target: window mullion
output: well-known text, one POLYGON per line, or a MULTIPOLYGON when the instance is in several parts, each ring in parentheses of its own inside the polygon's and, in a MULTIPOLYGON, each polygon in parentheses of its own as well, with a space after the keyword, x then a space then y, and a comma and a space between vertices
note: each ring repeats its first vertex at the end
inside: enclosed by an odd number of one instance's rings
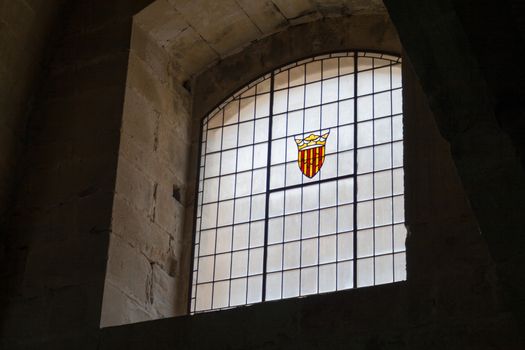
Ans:
POLYGON ((358 158, 357 151, 358 140, 357 123, 357 105, 358 97, 357 99, 358 91, 358 56, 357 51, 354 51, 354 119, 354 157, 353 171, 354 175, 353 192, 353 260, 353 288, 357 288, 357 189, 357 167, 358 166, 357 159, 358 158))
POLYGON ((270 99, 268 127, 268 140, 266 184, 265 213, 264 242, 263 274, 262 285, 262 301, 266 301, 266 292, 267 270, 268 246, 269 213, 270 185, 271 166, 272 146, 271 139, 272 141, 273 115, 274 93, 274 87, 275 73, 276 72, 272 71, 270 81, 270 99))

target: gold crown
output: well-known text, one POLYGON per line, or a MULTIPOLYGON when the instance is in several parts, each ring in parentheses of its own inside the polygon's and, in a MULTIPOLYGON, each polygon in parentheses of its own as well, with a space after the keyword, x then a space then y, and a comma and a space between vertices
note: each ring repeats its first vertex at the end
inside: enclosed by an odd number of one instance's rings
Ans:
POLYGON ((297 144, 298 150, 308 149, 311 148, 319 146, 323 146, 326 144, 326 140, 328 137, 330 132, 329 131, 324 134, 320 135, 311 134, 307 137, 303 139, 295 137, 295 141, 297 144))

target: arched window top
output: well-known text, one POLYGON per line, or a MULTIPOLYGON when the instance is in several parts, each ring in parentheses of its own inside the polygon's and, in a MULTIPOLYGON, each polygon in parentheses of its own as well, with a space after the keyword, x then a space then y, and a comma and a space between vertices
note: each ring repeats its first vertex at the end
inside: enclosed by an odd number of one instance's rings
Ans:
POLYGON ((405 280, 405 248, 402 123, 401 62, 399 57, 377 53, 352 51, 313 57, 284 66, 254 81, 234 94, 203 119, 193 267, 193 277, 190 309, 192 313, 265 301, 405 280))

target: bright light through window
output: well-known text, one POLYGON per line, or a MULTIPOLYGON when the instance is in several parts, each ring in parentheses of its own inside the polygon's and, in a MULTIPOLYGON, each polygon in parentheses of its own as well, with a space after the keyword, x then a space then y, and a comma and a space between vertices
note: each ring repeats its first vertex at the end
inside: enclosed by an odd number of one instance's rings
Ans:
POLYGON ((227 100, 203 120, 192 282, 190 313, 220 309, 266 301, 388 283, 405 279, 405 253, 403 143, 401 61, 399 57, 381 54, 358 52, 345 52, 306 59, 276 70, 252 83, 227 100))

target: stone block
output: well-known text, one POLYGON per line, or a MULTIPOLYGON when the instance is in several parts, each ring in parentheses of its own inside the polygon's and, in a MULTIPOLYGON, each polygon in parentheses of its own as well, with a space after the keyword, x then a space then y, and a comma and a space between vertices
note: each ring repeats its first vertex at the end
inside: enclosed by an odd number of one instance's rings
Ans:
POLYGON ((157 265, 153 265, 152 283, 151 292, 151 307, 160 318, 176 316, 175 304, 177 291, 181 289, 178 285, 177 279, 173 276, 171 276, 165 271, 157 265))
POLYGON ((102 312, 100 323, 101 328, 144 321, 150 320, 153 316, 142 306, 127 295, 117 286, 113 285, 110 281, 106 281, 104 288, 104 292, 102 312))
POLYGON ((115 196, 114 202, 112 224, 112 232, 119 237, 121 241, 125 242, 139 251, 151 261, 161 264, 164 264, 169 255, 170 243, 170 234, 155 223, 151 213, 140 212, 135 209, 130 202, 119 196, 115 196))
POLYGON ((133 52, 131 52, 129 59, 129 63, 127 83, 126 82, 127 89, 133 89, 153 106, 157 111, 162 111, 171 104, 171 95, 166 82, 160 81, 147 62, 143 61, 140 57, 133 52))
POLYGON ((173 76, 174 79, 182 83, 188 79, 208 65, 219 59, 219 54, 200 36, 198 32, 191 27, 188 27, 172 40, 169 43, 166 47, 166 49, 172 58, 175 69, 179 74, 173 76))
POLYGON ((288 25, 288 22, 281 12, 276 7, 271 0, 254 1, 246 0, 239 0, 238 3, 261 32, 266 35, 282 29, 288 25))
POLYGON ((157 147, 160 115, 160 111, 156 110, 147 100, 134 89, 128 89, 126 93, 124 110, 122 120, 122 131, 130 136, 133 141, 139 143, 142 147, 150 149, 153 151, 157 147))
POLYGON ((156 215, 155 222, 167 232, 175 239, 179 239, 184 223, 184 206, 175 199, 172 194, 173 186, 170 182, 166 184, 159 184, 156 206, 156 215))
POLYGON ((147 32, 138 25, 134 25, 132 33, 132 54, 136 55, 145 63, 146 63, 154 74, 157 80, 164 84, 170 80, 168 71, 170 58, 167 52, 162 45, 166 45, 156 40, 147 32))
POLYGON ((277 7, 282 14, 289 20, 293 19, 297 19, 302 16, 315 12, 315 8, 313 8, 311 2, 308 0, 289 1, 283 0, 271 0, 277 7))
POLYGON ((155 183, 125 158, 121 157, 118 164, 116 187, 116 194, 121 198, 129 203, 140 212, 145 214, 149 214, 154 204, 155 188, 155 183))
POLYGON ((169 165, 175 176, 180 182, 184 182, 185 178, 186 178, 189 164, 189 160, 190 144, 183 141, 185 140, 178 137, 178 133, 170 128, 160 129, 159 134, 159 152, 169 165))
POLYGON ((161 47, 165 46, 183 30, 188 27, 188 23, 184 19, 167 0, 159 0, 161 1, 156 1, 135 16, 134 22, 150 35, 153 39, 159 43, 161 47))
MULTIPOLYGON (((151 273, 151 265, 149 260, 140 252, 138 247, 133 246, 114 233, 110 238, 110 243, 108 255, 106 281, 106 285, 110 284, 119 289, 124 294, 119 298, 130 299, 139 305, 145 305, 148 299, 146 293, 148 281, 151 273)), ((104 305, 110 305, 111 300, 104 300, 104 305)))
POLYGON ((238 4, 233 0, 226 0, 219 2, 211 2, 206 0, 188 1, 172 1, 175 7, 204 40, 218 53, 222 56, 231 54, 233 50, 240 48, 249 42, 256 39, 261 32, 254 24, 238 4), (215 18, 211 22, 209 18, 215 18))

